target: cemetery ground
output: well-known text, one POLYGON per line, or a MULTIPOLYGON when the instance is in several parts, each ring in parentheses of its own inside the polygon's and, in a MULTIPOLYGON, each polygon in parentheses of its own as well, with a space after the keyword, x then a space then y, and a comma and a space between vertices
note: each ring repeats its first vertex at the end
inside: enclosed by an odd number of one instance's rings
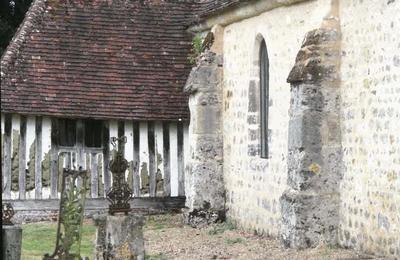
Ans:
MULTIPOLYGON (((213 225, 199 229, 184 225, 180 214, 167 214, 163 215, 153 215, 146 217, 146 223, 144 229, 146 260, 177 259, 183 259, 187 260, 194 259, 288 259, 292 260, 313 259, 374 259, 364 255, 360 256, 354 251, 323 246, 311 249, 297 251, 293 249, 284 249, 280 242, 269 238, 242 231, 229 222, 213 225)), ((22 260, 30 260, 41 259, 44 253, 52 253, 54 249, 57 226, 56 222, 38 222, 40 223, 23 224, 22 260)), ((95 239, 95 227, 91 220, 85 220, 83 231, 81 249, 81 255, 92 259, 95 239)))

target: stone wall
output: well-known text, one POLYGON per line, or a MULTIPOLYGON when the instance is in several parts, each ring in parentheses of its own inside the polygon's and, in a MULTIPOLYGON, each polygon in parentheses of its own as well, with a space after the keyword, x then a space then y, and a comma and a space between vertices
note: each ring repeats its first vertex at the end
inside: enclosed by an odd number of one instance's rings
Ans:
POLYGON ((400 0, 373 1, 341 0, 342 57, 341 72, 342 84, 341 88, 342 106, 341 122, 342 126, 343 170, 344 177, 341 186, 341 226, 339 236, 341 245, 359 249, 366 252, 400 257, 400 73, 400 0))
POLYGON ((224 32, 224 80, 223 103, 224 151, 224 177, 227 194, 227 215, 243 228, 268 235, 278 236, 280 232, 281 218, 279 199, 287 185, 288 124, 289 120, 290 87, 286 79, 294 63, 297 53, 305 34, 309 31, 319 27, 323 18, 328 12, 330 8, 330 0, 308 1, 291 6, 277 8, 257 16, 226 26, 224 32), (264 38, 266 42, 269 59, 269 131, 269 159, 261 159, 259 153, 259 131, 257 122, 259 115, 257 111, 252 111, 252 105, 257 105, 259 99, 258 64, 258 56, 260 41, 264 38))

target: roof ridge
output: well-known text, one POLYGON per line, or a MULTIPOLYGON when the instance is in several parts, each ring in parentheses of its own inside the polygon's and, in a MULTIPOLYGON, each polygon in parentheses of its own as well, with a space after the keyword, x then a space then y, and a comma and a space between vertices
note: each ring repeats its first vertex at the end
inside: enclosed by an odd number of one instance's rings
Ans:
POLYGON ((33 0, 32 4, 25 15, 25 17, 6 49, 1 58, 1 78, 3 79, 7 73, 11 66, 10 65, 15 62, 19 51, 25 41, 28 34, 37 26, 36 22, 42 15, 46 9, 46 0, 33 0))

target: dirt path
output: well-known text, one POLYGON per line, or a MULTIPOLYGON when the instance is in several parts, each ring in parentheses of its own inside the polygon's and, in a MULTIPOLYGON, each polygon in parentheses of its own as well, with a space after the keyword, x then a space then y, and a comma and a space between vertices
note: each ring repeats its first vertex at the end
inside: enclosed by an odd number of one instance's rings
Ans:
POLYGON ((305 259, 309 260, 316 259, 372 259, 358 256, 355 252, 348 250, 323 247, 314 249, 298 251, 284 249, 278 241, 251 234, 235 229, 233 225, 227 224, 221 224, 201 229, 195 229, 182 224, 181 215, 162 215, 148 217, 144 233, 147 259, 183 259, 187 260, 192 259, 286 259, 290 260, 305 259))

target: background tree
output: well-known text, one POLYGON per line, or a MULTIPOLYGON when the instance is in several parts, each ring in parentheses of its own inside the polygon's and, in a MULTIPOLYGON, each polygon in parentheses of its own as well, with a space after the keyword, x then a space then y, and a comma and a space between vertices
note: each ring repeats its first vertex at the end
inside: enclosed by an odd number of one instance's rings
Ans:
POLYGON ((0 56, 2 55, 11 40, 25 16, 25 14, 29 8, 33 0, 0 0, 0 56))

